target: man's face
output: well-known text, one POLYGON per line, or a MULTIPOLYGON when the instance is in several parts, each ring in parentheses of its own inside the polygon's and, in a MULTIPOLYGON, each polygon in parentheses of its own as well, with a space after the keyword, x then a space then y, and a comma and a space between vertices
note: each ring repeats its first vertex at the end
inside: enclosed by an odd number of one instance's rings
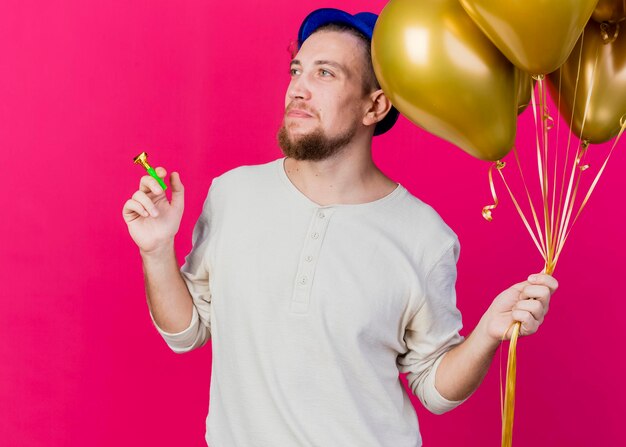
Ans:
POLYGON ((299 51, 291 63, 291 81, 286 93, 284 119, 278 134, 279 144, 286 156, 302 160, 321 160, 336 154, 352 140, 361 126, 368 99, 363 90, 363 75, 365 50, 359 38, 348 33, 335 31, 320 31, 311 35, 302 45, 299 51))

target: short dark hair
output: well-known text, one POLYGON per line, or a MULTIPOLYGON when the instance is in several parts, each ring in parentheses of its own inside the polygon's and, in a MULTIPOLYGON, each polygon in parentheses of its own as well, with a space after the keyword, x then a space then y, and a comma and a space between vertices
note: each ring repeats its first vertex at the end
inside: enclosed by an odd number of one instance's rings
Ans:
POLYGON ((366 95, 381 88, 374 71, 371 53, 371 43, 370 39, 358 30, 348 25, 339 23, 328 23, 330 24, 323 25, 316 29, 312 34, 322 31, 332 31, 347 32, 358 38, 361 42, 364 49, 364 67, 362 81, 363 94, 366 95))

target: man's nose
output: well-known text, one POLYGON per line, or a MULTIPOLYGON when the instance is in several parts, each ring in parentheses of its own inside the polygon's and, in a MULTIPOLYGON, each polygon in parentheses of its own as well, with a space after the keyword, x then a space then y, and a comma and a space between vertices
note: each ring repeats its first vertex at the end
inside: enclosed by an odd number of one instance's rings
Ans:
POLYGON ((289 85, 288 92, 289 98, 294 99, 302 99, 306 100, 311 98, 311 93, 306 81, 303 76, 292 78, 292 79, 289 85))

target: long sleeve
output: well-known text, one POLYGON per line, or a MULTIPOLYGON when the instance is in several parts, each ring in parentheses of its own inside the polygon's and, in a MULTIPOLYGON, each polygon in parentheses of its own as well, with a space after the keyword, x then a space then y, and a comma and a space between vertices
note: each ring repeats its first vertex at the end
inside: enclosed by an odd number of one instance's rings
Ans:
POLYGON ((460 247, 456 238, 426 275, 425 294, 416 312, 408 322, 404 337, 408 351, 397 359, 398 369, 403 373, 408 372, 407 378, 410 388, 428 410, 436 414, 441 414, 454 408, 465 401, 451 401, 444 398, 435 387, 435 378, 437 369, 445 353, 465 339, 458 333, 462 327, 461 315, 456 306, 456 298, 455 285, 457 273, 456 268, 460 247))
POLYGON ((204 203, 201 214, 194 227, 192 237, 192 249, 186 257, 185 262, 180 269, 181 275, 193 299, 192 317, 189 327, 182 331, 174 334, 163 331, 154 321, 152 314, 150 315, 156 328, 171 349, 177 353, 184 353, 203 346, 210 337, 211 294, 209 286, 209 274, 206 262, 207 249, 210 241, 212 208, 211 203, 211 189, 204 203))

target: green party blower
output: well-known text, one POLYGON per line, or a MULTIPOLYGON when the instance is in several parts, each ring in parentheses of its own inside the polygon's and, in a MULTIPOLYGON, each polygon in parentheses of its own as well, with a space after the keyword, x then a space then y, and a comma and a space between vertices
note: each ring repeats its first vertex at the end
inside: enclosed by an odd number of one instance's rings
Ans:
POLYGON ((142 165, 146 169, 150 176, 154 178, 161 186, 164 191, 167 187, 163 180, 159 177, 154 169, 148 164, 147 159, 148 154, 145 152, 143 152, 134 158, 134 163, 142 165))

